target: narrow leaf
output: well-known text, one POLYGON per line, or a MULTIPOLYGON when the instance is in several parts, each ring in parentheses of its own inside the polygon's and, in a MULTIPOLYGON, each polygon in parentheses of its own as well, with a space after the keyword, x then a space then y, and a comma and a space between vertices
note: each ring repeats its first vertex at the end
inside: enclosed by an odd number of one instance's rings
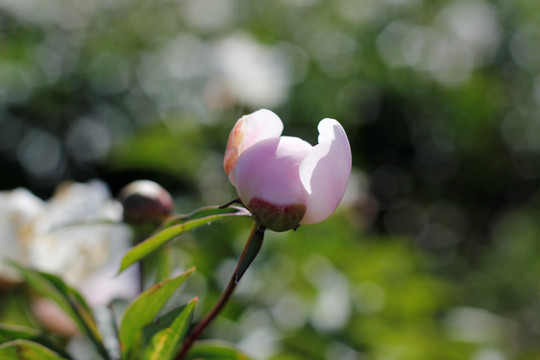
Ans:
POLYGON ((162 226, 160 231, 129 250, 124 256, 121 262, 119 273, 147 256, 166 243, 185 232, 219 219, 232 216, 250 216, 251 214, 245 209, 237 207, 222 209, 212 207, 203 209, 185 216, 167 220, 164 226, 162 226))
POLYGON ((91 310, 82 296, 76 290, 64 283, 62 279, 52 274, 37 271, 29 269, 12 262, 9 263, 20 271, 29 286, 42 295, 48 297, 57 303, 62 310, 71 318, 82 332, 87 335, 103 358, 108 359, 110 358, 107 351, 104 346, 94 318, 91 310))
POLYGON ((0 345, 0 359, 5 360, 61 360, 65 359, 55 352, 37 343, 26 340, 14 340, 0 345))
POLYGON ((207 340, 205 341, 200 341, 195 344, 188 354, 187 359, 190 360, 198 360, 202 359, 207 360, 250 360, 253 359, 244 354, 233 345, 227 342, 211 340, 207 340))
POLYGON ((194 298, 184 306, 177 308, 160 318, 155 322, 146 327, 143 332, 145 336, 148 340, 148 344, 145 349, 143 358, 149 360, 165 360, 173 358, 181 344, 181 341, 185 335, 190 325, 193 311, 197 303, 198 299, 194 298))
POLYGON ((55 275, 47 273, 42 272, 38 273, 49 282, 62 294, 68 298, 86 313, 93 313, 86 301, 78 291, 73 288, 69 286, 59 277, 55 275))
POLYGON ((207 206, 197 209, 191 213, 172 216, 167 218, 161 226, 160 231, 168 227, 183 223, 192 220, 199 219, 205 217, 216 215, 223 215, 232 214, 238 216, 239 213, 246 214, 242 216, 249 216, 250 214, 245 208, 236 206, 231 206, 224 208, 216 206, 207 206))
POLYGON ((39 330, 22 326, 4 324, 0 323, 0 344, 9 341, 19 339, 32 339, 41 335, 39 330))
POLYGON ((122 359, 130 359, 136 349, 142 340, 142 334, 143 328, 149 324, 155 317, 168 300, 189 275, 193 274, 194 268, 193 268, 178 276, 155 285, 144 292, 129 305, 122 320, 119 331, 122 355, 122 359))
POLYGON ((34 342, 42 345, 56 352, 65 358, 69 358, 69 355, 66 353, 56 345, 42 333, 39 330, 23 326, 7 324, 0 323, 0 344, 15 340, 30 340, 34 342))

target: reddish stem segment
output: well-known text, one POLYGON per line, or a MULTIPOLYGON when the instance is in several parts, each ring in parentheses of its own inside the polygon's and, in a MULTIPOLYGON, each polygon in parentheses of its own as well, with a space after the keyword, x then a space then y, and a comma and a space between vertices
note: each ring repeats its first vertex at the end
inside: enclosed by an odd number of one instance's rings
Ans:
POLYGON ((215 305, 210 311, 197 325, 191 332, 182 345, 181 349, 176 358, 176 360, 184 360, 189 350, 193 344, 221 311, 226 304, 233 293, 240 279, 238 276, 240 269, 255 235, 261 235, 261 232, 264 232, 264 228, 260 227, 257 223, 254 223, 247 242, 240 257, 234 272, 226 288, 215 305))

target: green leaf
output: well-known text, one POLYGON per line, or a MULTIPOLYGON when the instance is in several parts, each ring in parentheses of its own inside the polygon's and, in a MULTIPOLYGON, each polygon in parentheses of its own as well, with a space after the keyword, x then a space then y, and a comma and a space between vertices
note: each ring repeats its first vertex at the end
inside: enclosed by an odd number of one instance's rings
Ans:
POLYGON ((29 269, 12 262, 9 263, 20 271, 29 286, 42 295, 50 298, 57 303, 62 310, 72 319, 81 331, 88 336, 100 354, 105 359, 110 359, 108 353, 103 344, 101 335, 98 330, 92 311, 82 296, 74 289, 65 284, 62 279, 54 275, 29 269))
POLYGON ((239 216, 250 216, 250 214, 245 208, 237 206, 229 206, 225 208, 218 206, 206 206, 198 209, 188 214, 184 214, 170 217, 162 224, 161 229, 183 223, 187 221, 199 219, 205 217, 216 215, 224 215, 228 216, 232 215, 239 216))
POLYGON ((0 344, 9 341, 19 339, 31 339, 39 337, 41 333, 39 330, 22 326, 4 324, 0 323, 0 344))
POLYGON ((34 342, 42 345, 55 351, 65 358, 69 358, 69 355, 66 353, 56 345, 42 333, 39 330, 23 326, 16 325, 4 324, 0 323, 0 344, 15 340, 30 340, 34 342))
POLYGON ((193 311, 197 303, 198 299, 194 298, 184 306, 178 307, 160 318, 155 322, 148 325, 143 331, 144 336, 148 344, 145 348, 143 358, 150 360, 173 359, 181 344, 181 342, 187 331, 190 325, 193 311))
POLYGON ((0 345, 0 359, 5 360, 60 360, 65 359, 55 352, 37 343, 26 340, 14 340, 0 345))
POLYGON ((73 288, 69 286, 59 277, 55 275, 47 273, 41 272, 39 274, 44 278, 51 284, 62 294, 69 300, 73 303, 77 305, 77 307, 82 309, 85 313, 92 313, 91 309, 82 296, 78 291, 73 288))
POLYGON ((202 360, 200 359, 209 360, 250 360, 253 359, 244 354, 232 344, 223 341, 208 340, 204 341, 200 341, 195 344, 188 354, 187 359, 190 360, 202 360))
POLYGON ((249 243, 244 253, 242 254, 241 261, 238 267, 238 270, 235 275, 235 283, 238 283, 246 271, 257 255, 261 248, 264 238, 264 229, 260 228, 257 224, 253 224, 254 227, 250 236, 249 243))
POLYGON ((144 292, 129 305, 122 320, 119 333, 123 359, 129 359, 133 356, 136 349, 141 343, 143 339, 143 328, 150 323, 177 289, 196 268, 191 268, 183 274, 155 285, 144 292))
POLYGON ((204 207, 190 214, 173 217, 168 219, 160 228, 158 232, 131 249, 125 254, 121 262, 119 273, 147 256, 166 243, 185 232, 219 219, 231 216, 250 216, 251 214, 246 209, 239 207, 232 207, 221 209, 218 207, 204 207))

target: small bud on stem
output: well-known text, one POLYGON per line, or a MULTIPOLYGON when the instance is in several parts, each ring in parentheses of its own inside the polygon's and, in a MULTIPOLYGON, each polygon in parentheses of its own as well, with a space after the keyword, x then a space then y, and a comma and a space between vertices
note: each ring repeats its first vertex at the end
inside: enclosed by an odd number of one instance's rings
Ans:
POLYGON ((122 189, 119 194, 119 199, 122 204, 124 221, 129 224, 134 225, 139 225, 147 223, 158 223, 162 222, 163 218, 171 214, 173 207, 173 202, 171 196, 165 189, 155 182, 147 180, 138 180, 129 184, 122 189))

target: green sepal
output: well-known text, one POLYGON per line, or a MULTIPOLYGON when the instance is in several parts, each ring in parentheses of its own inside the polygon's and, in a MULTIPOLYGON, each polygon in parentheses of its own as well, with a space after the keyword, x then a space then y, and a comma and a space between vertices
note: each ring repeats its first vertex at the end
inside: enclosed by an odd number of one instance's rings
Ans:
POLYGON ((250 241, 245 251, 242 255, 241 261, 238 266, 238 269, 235 275, 235 283, 238 283, 261 249, 264 238, 264 233, 265 229, 259 225, 255 224, 251 237, 250 241))

